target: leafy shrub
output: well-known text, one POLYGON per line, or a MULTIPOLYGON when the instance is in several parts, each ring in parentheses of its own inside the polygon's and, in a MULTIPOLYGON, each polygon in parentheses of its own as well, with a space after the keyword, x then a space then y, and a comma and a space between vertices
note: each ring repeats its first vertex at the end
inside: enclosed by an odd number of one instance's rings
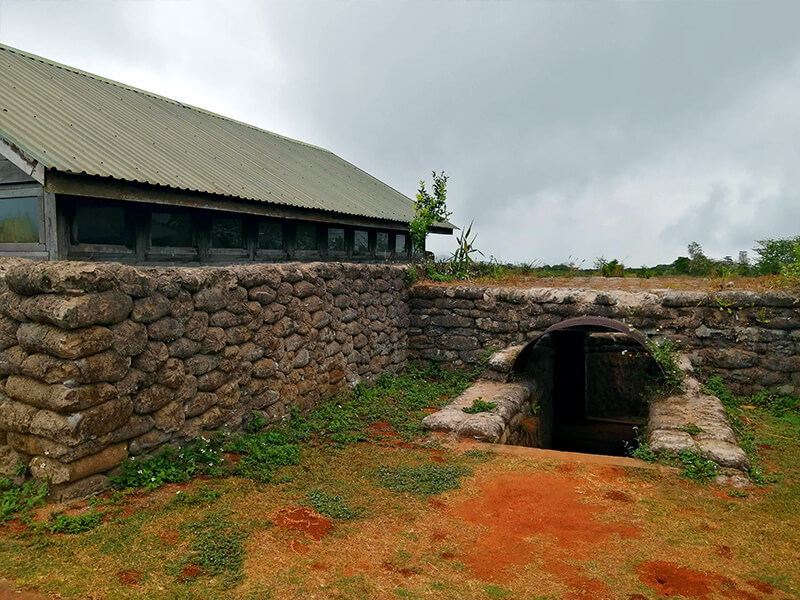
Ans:
POLYGON ((222 464, 220 441, 209 442, 201 440, 182 448, 179 452, 169 449, 152 458, 135 461, 125 462, 121 465, 122 473, 118 476, 111 478, 112 484, 119 488, 144 488, 150 490, 156 489, 166 483, 183 483, 188 481, 196 475, 206 472, 212 472, 222 464))
POLYGON ((686 477, 702 483, 707 483, 713 480, 719 472, 719 468, 718 464, 699 453, 687 450, 683 450, 677 454, 676 459, 683 469, 681 474, 686 477))
POLYGON ((52 533, 73 534, 77 534, 89 531, 97 527, 102 521, 102 513, 98 512, 92 512, 76 516, 58 515, 50 522, 45 524, 45 528, 52 533))
POLYGON ((497 404, 493 402, 484 401, 480 398, 476 398, 469 407, 462 408, 462 412, 469 414, 475 414, 485 412, 490 412, 496 408, 497 404))
POLYGON ((684 379, 684 375, 679 366, 677 350, 669 339, 665 339, 658 342, 652 341, 648 341, 647 348, 651 355, 661 368, 664 375, 664 386, 659 392, 663 394, 667 394, 674 393, 682 388, 684 379))
POLYGON ((261 431, 267 424, 267 420, 260 413, 256 412, 252 412, 249 418, 244 425, 243 428, 246 432, 253 433, 261 431))
POLYGON ((798 259, 795 248, 800 241, 800 236, 780 239, 766 239, 757 241, 758 246, 754 250, 758 256, 755 266, 757 273, 764 275, 776 275, 781 273, 785 265, 790 265, 796 263, 798 259))
POLYGON ((39 482, 35 480, 31 480, 21 485, 15 485, 8 479, 4 478, 0 480, 0 524, 12 518, 19 513, 24 513, 33 508, 44 505, 44 499, 48 492, 48 484, 45 482, 39 482))
POLYGON ((305 503, 310 506, 313 507, 316 511, 333 519, 340 520, 350 520, 359 518, 363 516, 365 512, 365 507, 350 507, 341 496, 329 494, 319 489, 315 489, 307 493, 305 503))
POLYGON ((449 490, 461 488, 460 478, 472 474, 471 470, 465 467, 445 465, 419 465, 421 466, 381 467, 375 472, 374 476, 382 486, 397 492, 408 492, 423 495, 435 495, 449 490))

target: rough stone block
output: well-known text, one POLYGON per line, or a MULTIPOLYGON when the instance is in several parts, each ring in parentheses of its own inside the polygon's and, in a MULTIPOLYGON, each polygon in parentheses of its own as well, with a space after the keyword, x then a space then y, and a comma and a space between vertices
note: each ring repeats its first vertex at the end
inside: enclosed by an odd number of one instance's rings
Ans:
POLYGON ((48 499, 58 503, 73 500, 84 499, 100 493, 110 486, 110 481, 108 476, 101 474, 96 474, 74 482, 51 486, 48 491, 48 499))
POLYGON ((112 332, 109 328, 97 326, 76 330, 66 330, 50 325, 38 323, 22 323, 17 331, 17 338, 21 347, 29 353, 43 353, 65 359, 77 359, 101 352, 111 348, 114 342, 114 337, 112 332))
POLYGON ((156 428, 167 433, 177 431, 183 425, 185 418, 183 403, 177 401, 173 401, 157 411, 153 413, 153 420, 156 428))
POLYGON ((120 354, 126 356, 134 356, 139 354, 146 348, 148 341, 146 325, 127 320, 109 328, 113 334, 113 342, 112 347, 120 354))
POLYGON ((132 414, 132 403, 130 397, 116 398, 78 413, 65 415, 44 409, 38 410, 30 421, 30 433, 58 441, 63 444, 74 446, 91 440, 110 432, 126 423, 132 414))
POLYGON ((105 402, 117 396, 117 391, 115 387, 106 383, 93 384, 75 387, 70 387, 60 384, 45 384, 28 377, 13 375, 8 378, 6 385, 6 394, 16 400, 37 407, 63 413, 77 412, 105 402))
POLYGON ((148 297, 135 300, 132 306, 130 317, 134 322, 146 324, 152 323, 165 316, 169 313, 170 307, 170 301, 167 297, 160 293, 155 293, 148 297))
POLYGON ((89 293, 79 296, 56 294, 27 297, 21 301, 21 310, 31 321, 53 324, 66 329, 75 329, 98 325, 109 325, 121 322, 128 316, 133 302, 129 296, 116 290, 110 290, 99 293, 89 293))
POLYGON ((119 464, 127 458, 127 443, 115 444, 97 453, 77 460, 70 463, 64 463, 51 457, 37 456, 32 459, 29 467, 34 479, 48 479, 54 485, 77 481, 91 475, 109 470, 119 464))
POLYGON ((68 463, 99 452, 105 448, 113 442, 112 434, 105 434, 97 438, 75 446, 69 446, 50 439, 34 435, 11 432, 8 436, 8 444, 27 455, 41 455, 56 459, 64 463, 68 463))
POLYGON ((133 410, 139 414, 145 414, 153 412, 172 402, 175 394, 174 390, 160 384, 156 384, 133 395, 133 410))

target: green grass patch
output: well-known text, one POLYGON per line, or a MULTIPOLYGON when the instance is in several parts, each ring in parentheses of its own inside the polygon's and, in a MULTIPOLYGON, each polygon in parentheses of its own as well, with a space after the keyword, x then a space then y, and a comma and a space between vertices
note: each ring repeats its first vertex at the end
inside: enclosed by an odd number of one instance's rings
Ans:
POLYGON ((351 520, 361 518, 365 513, 366 509, 363 507, 352 507, 348 505, 342 496, 329 494, 321 489, 314 489, 307 493, 305 498, 302 503, 313 508, 318 512, 331 518, 337 520, 351 520))
POLYGON ((349 396, 341 396, 322 403, 317 409, 305 416, 295 414, 285 430, 294 442, 325 441, 340 446, 365 441, 369 438, 369 426, 377 422, 387 422, 405 439, 413 439, 425 433, 420 423, 426 414, 422 409, 439 408, 464 390, 477 377, 477 372, 460 370, 446 371, 434 364, 424 369, 410 367, 398 375, 384 375, 373 385, 359 384, 349 396))
POLYGON ((102 522, 103 513, 99 512, 92 512, 81 515, 73 516, 63 515, 58 515, 49 522, 42 526, 51 533, 70 534, 78 534, 93 530, 102 522))
POLYGON ((189 493, 178 491, 169 503, 172 506, 194 506, 208 504, 212 504, 221 497, 222 491, 212 490, 205 488, 201 488, 195 492, 189 493))
POLYGON ((408 492, 421 495, 434 495, 462 487, 460 478, 472 474, 471 469, 462 466, 442 465, 419 465, 417 466, 409 466, 391 467, 381 466, 373 473, 373 477, 384 487, 397 492, 408 492))
POLYGON ((197 565, 210 575, 223 577, 227 585, 232 585, 241 580, 245 551, 244 543, 248 536, 247 532, 237 526, 227 518, 229 514, 221 512, 207 514, 202 520, 188 523, 182 528, 192 535, 193 539, 190 547, 193 552, 184 558, 183 564, 192 564, 197 565))
POLYGON ((476 414, 486 412, 490 412, 496 408, 497 404, 493 402, 484 401, 480 398, 475 398, 470 406, 462 408, 462 412, 469 414, 476 414))

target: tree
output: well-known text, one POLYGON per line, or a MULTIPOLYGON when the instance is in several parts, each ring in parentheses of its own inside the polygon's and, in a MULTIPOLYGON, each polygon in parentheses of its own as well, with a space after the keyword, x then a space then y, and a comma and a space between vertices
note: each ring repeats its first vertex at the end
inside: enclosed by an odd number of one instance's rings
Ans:
POLYGON ((758 245, 754 250, 758 256, 755 266, 759 274, 777 274, 781 273, 783 266, 787 264, 791 264, 795 262, 794 248, 800 241, 800 236, 788 238, 778 239, 766 239, 757 241, 758 245))
POLYGON ((431 228, 435 223, 446 222, 452 213, 447 211, 446 202, 446 186, 448 178, 443 171, 439 174, 432 170, 433 181, 432 186, 432 194, 428 193, 425 186, 425 181, 421 180, 415 203, 415 215, 409 226, 410 234, 415 247, 421 250, 425 248, 425 242, 431 228))

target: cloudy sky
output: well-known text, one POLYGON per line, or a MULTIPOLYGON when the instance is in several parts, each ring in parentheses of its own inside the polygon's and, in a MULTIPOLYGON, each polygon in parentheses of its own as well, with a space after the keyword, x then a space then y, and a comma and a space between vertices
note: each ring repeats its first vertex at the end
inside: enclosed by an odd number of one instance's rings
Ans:
MULTIPOLYGON (((448 203, 457 226, 474 221, 480 250, 503 261, 555 263, 572 259, 590 266, 596 257, 617 258, 632 266, 673 261, 694 240, 717 258, 752 248, 756 239, 800 235, 800 2, 542 1, 288 1, 104 0, 100 1, 0 0, 0 42, 330 149, 412 198, 420 180, 443 168, 450 177, 448 203)), ((452 237, 433 236, 432 250, 444 255, 453 245, 452 237)))

